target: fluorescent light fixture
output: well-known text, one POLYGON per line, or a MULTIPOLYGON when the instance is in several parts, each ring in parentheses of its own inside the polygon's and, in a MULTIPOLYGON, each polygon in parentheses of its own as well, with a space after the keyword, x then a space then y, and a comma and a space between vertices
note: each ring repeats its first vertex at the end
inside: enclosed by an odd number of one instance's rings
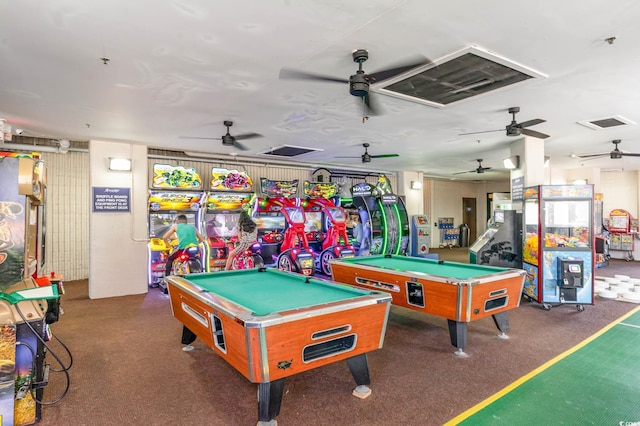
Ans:
POLYGON ((131 161, 130 159, 120 158, 109 158, 109 169, 113 171, 131 171, 131 161))
POLYGON ((520 156, 516 155, 503 159, 503 164, 506 169, 510 169, 510 170, 519 168, 519 157, 520 156))
POLYGON ((411 181, 410 185, 411 189, 416 190, 422 189, 422 182, 418 181, 411 181))

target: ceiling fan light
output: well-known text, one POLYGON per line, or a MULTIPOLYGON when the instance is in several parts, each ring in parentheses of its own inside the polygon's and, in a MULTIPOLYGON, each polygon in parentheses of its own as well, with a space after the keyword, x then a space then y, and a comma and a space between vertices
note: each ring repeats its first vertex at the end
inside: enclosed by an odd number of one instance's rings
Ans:
POLYGON ((613 159, 621 159, 622 157, 622 153, 617 151, 612 151, 610 154, 610 158, 613 159))

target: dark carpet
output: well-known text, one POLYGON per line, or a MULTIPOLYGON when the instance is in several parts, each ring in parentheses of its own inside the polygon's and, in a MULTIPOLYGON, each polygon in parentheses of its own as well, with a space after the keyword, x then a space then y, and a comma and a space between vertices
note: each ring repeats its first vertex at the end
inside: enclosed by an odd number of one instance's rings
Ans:
MULTIPOLYGON (((546 312, 537 304, 523 301, 519 308, 509 312, 511 330, 507 341, 496 338, 498 332, 491 318, 469 323, 468 330, 467 358, 457 358, 450 343, 446 320, 396 307, 392 308, 383 349, 368 354, 373 394, 363 401, 351 395, 354 383, 346 363, 336 363, 287 378, 278 425, 441 425, 590 336, 637 306, 626 302, 596 299, 596 304, 579 313, 572 305, 557 306, 546 312)), ((182 325, 172 317, 168 297, 155 288, 145 295, 93 300, 88 299, 87 281, 65 282, 66 293, 62 298, 63 315, 51 330, 70 348, 73 355, 70 389, 60 402, 43 408, 41 425, 253 425, 257 423, 257 388, 198 340, 193 352, 182 352, 180 341, 182 325)), ((597 275, 623 274, 640 277, 638 263, 613 260, 609 267, 597 271, 597 275)), ((45 390, 45 402, 55 399, 64 391, 65 379, 63 373, 51 373, 50 384, 45 390)), ((441 259, 467 262, 466 249, 437 250, 441 259)), ((51 349, 65 359, 59 344, 52 341, 51 349)), ((56 366, 49 353, 46 360, 56 366)))

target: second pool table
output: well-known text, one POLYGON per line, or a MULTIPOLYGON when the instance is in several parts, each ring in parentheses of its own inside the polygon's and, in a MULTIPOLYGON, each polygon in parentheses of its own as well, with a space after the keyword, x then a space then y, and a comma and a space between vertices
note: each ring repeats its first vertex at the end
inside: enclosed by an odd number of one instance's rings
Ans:
POLYGON ((521 270, 402 256, 382 255, 360 257, 335 259, 331 261, 332 276, 335 281, 353 285, 363 288, 380 290, 389 293, 392 297, 392 304, 398 306, 446 318, 448 322, 451 344, 457 348, 455 355, 466 356, 467 324, 468 323, 491 315, 503 338, 509 330, 507 311, 519 307, 526 272, 521 270))

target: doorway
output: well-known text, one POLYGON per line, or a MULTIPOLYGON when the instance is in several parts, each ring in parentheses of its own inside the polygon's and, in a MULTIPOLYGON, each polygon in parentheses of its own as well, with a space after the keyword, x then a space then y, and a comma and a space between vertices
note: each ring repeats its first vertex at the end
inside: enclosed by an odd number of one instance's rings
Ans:
POLYGON ((476 240, 477 236, 477 223, 476 198, 463 198, 463 213, 462 217, 463 223, 469 227, 469 244, 472 244, 476 240))

